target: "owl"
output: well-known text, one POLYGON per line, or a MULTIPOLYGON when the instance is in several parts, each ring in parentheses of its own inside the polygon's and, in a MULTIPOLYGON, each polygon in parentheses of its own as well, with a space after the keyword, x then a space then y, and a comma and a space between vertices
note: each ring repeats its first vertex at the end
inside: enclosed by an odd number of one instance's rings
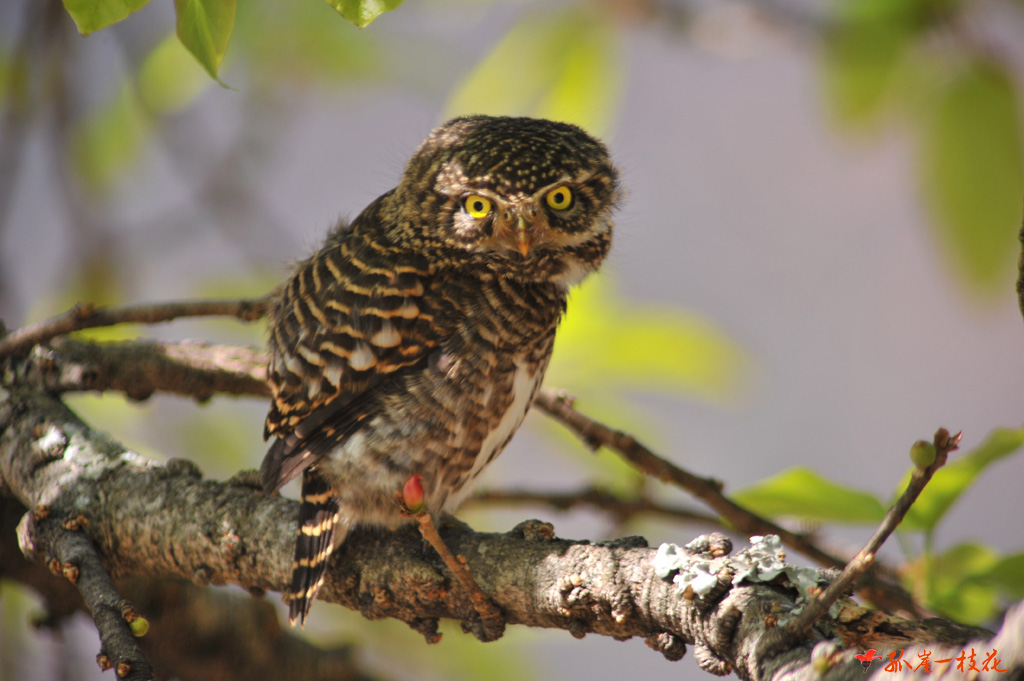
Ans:
POLYGON ((453 119, 434 130, 412 156, 397 187, 377 198, 350 223, 337 226, 317 253, 301 263, 275 296, 269 323, 269 380, 274 397, 265 424, 265 438, 275 438, 261 466, 261 484, 272 493, 296 476, 303 476, 292 584, 285 594, 291 622, 303 623, 322 583, 328 559, 356 523, 393 528, 409 520, 395 496, 411 476, 421 475, 426 509, 433 515, 457 505, 486 466, 505 448, 527 413, 544 376, 569 288, 600 267, 610 248, 619 177, 604 145, 574 125, 533 118, 472 116, 453 119))

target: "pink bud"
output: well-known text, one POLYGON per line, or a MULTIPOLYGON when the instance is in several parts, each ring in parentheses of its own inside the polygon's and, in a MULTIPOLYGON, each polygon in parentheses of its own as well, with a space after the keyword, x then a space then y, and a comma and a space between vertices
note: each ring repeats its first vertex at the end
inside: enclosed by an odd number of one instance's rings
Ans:
POLYGON ((402 490, 402 500, 407 510, 413 513, 418 513, 424 509, 425 501, 425 495, 422 483, 422 476, 418 474, 413 474, 405 483, 402 490))

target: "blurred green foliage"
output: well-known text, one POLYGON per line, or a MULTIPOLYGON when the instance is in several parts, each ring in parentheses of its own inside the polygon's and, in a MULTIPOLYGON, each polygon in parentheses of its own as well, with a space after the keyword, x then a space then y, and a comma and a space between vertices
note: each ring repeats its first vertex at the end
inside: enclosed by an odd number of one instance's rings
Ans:
MULTIPOLYGON (((559 328, 545 384, 557 388, 567 388, 584 397, 577 405, 591 417, 607 423, 629 423, 631 431, 643 434, 644 441, 658 449, 667 444, 659 439, 657 422, 636 405, 635 395, 655 393, 722 406, 735 402, 748 386, 752 362, 741 346, 713 323, 691 311, 666 304, 638 305, 618 295, 611 284, 611 274, 604 272, 591 276, 572 291, 567 312, 559 328)), ((615 454, 600 453, 584 457, 573 455, 573 461, 586 467, 593 483, 624 498, 636 492, 644 477, 615 454)), ((578 452, 585 447, 578 437, 547 420, 532 419, 550 436, 559 438, 567 452, 578 452)), ((678 450, 681 443, 671 443, 678 450)))
POLYGON ((972 4, 954 0, 846 0, 837 4, 835 23, 824 35, 822 64, 825 97, 838 123, 854 130, 876 129, 892 114, 913 130, 922 198, 931 215, 935 236, 950 267, 973 293, 989 299, 1013 289, 1018 234, 1024 214, 1024 159, 1018 89, 1008 65, 968 30, 961 30, 972 4))
POLYGON ((1014 279, 1017 245, 1017 233, 1021 223, 1024 188, 1024 163, 1020 131, 1020 114, 1014 83, 1005 68, 987 59, 955 66, 952 76, 937 88, 921 127, 920 171, 925 198, 932 213, 939 240, 955 270, 980 292, 995 295, 1012 289, 1006 285, 1014 279))
POLYGON ((76 123, 71 136, 71 158, 77 175, 89 191, 101 193, 111 188, 114 182, 134 165, 142 151, 150 130, 151 122, 143 107, 134 82, 125 82, 114 97, 99 109, 76 123))
POLYGON ((286 3, 271 1, 243 3, 238 9, 232 46, 239 52, 239 62, 244 62, 248 77, 256 81, 257 86, 279 87, 283 84, 301 84, 322 81, 335 85, 348 81, 364 80, 370 77, 386 80, 388 63, 401 57, 385 46, 381 46, 374 31, 357 31, 336 20, 337 16, 327 4, 314 0, 286 3), (268 25, 274 25, 274 39, 272 45, 267 45, 266 30, 268 25))
POLYGON ((138 73, 138 94, 148 113, 160 116, 173 114, 186 108, 195 100, 198 95, 210 86, 210 80, 204 71, 176 36, 168 35, 153 48, 141 63, 138 73))
POLYGON ((589 278, 571 292, 569 308, 559 328, 553 358, 545 381, 551 386, 570 386, 588 395, 624 396, 631 392, 662 391, 669 394, 683 395, 714 404, 727 404, 737 398, 746 384, 751 362, 743 348, 712 321, 673 305, 652 303, 639 305, 618 295, 612 286, 609 274, 599 274, 589 278))
MULTIPOLYGON (((1008 289, 1007 282, 1013 277, 1017 232, 1021 224, 1024 153, 1017 88, 1008 65, 967 32, 954 30, 971 5, 957 0, 844 0, 833 5, 833 14, 821 30, 823 93, 837 123, 850 130, 876 130, 898 116, 914 133, 922 200, 931 214, 935 237, 949 264, 970 291, 989 299, 1008 289)), ((527 14, 506 33, 451 94, 446 111, 450 115, 467 113, 528 114, 576 123, 600 136, 608 133, 622 90, 625 71, 621 43, 630 23, 628 14, 613 4, 581 1, 527 14)), ((138 83, 129 82, 83 124, 77 166, 91 187, 103 187, 132 164, 144 144, 147 118, 172 113, 187 105, 203 88, 169 41, 159 45, 138 74, 138 83)), ((347 34, 338 22, 325 21, 309 1, 288 4, 265 2, 259 13, 239 7, 240 38, 246 58, 279 75, 282 69, 340 77, 379 73, 388 51, 375 49, 373 39, 347 34), (266 26, 274 24, 274 41, 266 40, 266 26)), ((235 0, 175 0, 178 41, 215 80, 236 24, 235 0)), ((64 1, 83 35, 117 23, 145 5, 147 0, 64 1)), ((360 29, 401 4, 401 0, 330 0, 325 4, 360 29)))
POLYGON ((961 622, 981 623, 992 618, 1000 609, 1004 599, 1019 599, 1024 597, 1024 552, 1000 557, 991 548, 975 543, 963 543, 939 555, 923 554, 903 568, 905 586, 918 598, 939 613, 945 613, 961 622))
POLYGON ((819 522, 831 522, 843 524, 878 524, 885 515, 885 508, 881 500, 869 493, 837 484, 824 478, 814 471, 803 467, 794 467, 732 495, 733 501, 769 517, 792 517, 819 522))
POLYGON ((455 90, 448 103, 446 117, 469 114, 510 115, 529 115, 574 123, 599 136, 607 135, 620 95, 623 77, 622 61, 618 48, 618 34, 609 14, 587 6, 579 6, 566 11, 532 14, 516 24, 455 90))

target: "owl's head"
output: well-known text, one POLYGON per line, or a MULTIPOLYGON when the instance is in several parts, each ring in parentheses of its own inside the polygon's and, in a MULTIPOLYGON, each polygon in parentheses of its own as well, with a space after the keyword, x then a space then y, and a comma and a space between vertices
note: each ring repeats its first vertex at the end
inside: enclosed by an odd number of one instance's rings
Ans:
POLYGON ((443 261, 483 265, 497 275, 572 285, 599 266, 610 246, 613 225, 611 215, 618 197, 618 174, 604 145, 574 125, 532 118, 474 116, 453 119, 433 131, 410 160, 395 198, 410 211, 402 222, 413 227, 417 242, 443 261))

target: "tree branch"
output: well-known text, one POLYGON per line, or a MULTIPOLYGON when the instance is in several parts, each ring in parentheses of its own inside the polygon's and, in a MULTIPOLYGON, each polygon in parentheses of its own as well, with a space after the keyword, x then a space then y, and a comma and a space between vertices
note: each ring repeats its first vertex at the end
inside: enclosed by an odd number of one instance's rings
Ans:
POLYGON ((184 317, 217 316, 230 316, 246 321, 255 321, 263 316, 271 299, 269 295, 258 299, 190 301, 135 305, 109 308, 97 307, 90 303, 80 303, 66 312, 39 323, 16 330, 0 339, 0 359, 16 354, 36 345, 78 330, 127 323, 137 323, 150 324, 169 321, 184 317))
POLYGON ((95 548, 88 538, 78 530, 83 520, 76 518, 51 518, 49 506, 41 506, 24 516, 18 528, 19 544, 27 557, 41 563, 46 563, 54 574, 61 574, 78 589, 98 629, 101 643, 98 659, 102 669, 115 668, 118 678, 128 681, 147 681, 154 678, 152 667, 140 649, 127 620, 127 615, 134 612, 120 597, 95 548))
POLYGON ((118 391, 135 400, 145 400, 156 392, 170 393, 203 402, 216 394, 263 397, 271 394, 266 379, 266 356, 261 350, 243 347, 216 345, 193 341, 171 343, 143 340, 112 342, 93 342, 62 338, 43 346, 36 346, 25 358, 7 360, 10 374, 4 382, 38 386, 55 393, 82 391, 118 391))

